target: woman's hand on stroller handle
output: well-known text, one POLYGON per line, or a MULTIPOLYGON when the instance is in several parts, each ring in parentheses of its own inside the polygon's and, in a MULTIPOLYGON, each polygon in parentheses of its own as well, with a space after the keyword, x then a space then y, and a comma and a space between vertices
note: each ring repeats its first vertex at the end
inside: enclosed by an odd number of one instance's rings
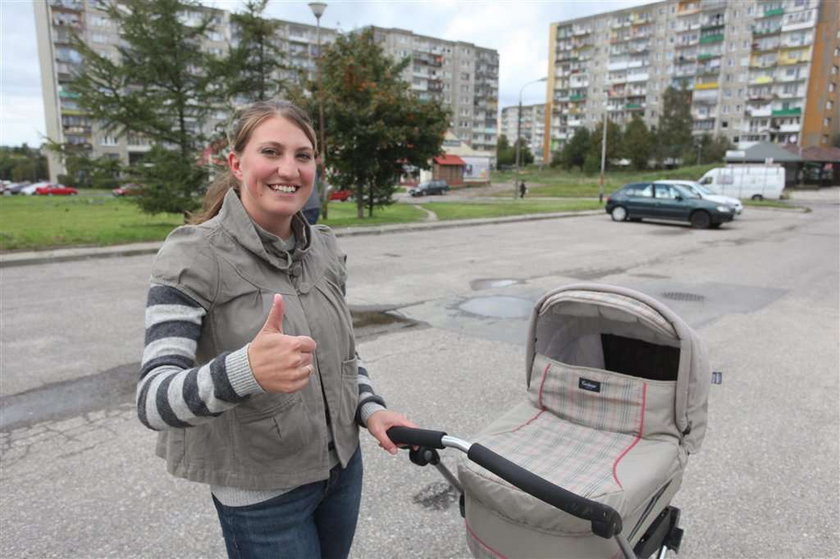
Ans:
POLYGON ((396 455, 398 451, 397 445, 402 442, 389 437, 391 430, 403 428, 414 428, 418 426, 414 423, 398 412, 386 409, 382 409, 373 413, 367 420, 367 427, 370 433, 378 440, 381 447, 392 455, 396 455))

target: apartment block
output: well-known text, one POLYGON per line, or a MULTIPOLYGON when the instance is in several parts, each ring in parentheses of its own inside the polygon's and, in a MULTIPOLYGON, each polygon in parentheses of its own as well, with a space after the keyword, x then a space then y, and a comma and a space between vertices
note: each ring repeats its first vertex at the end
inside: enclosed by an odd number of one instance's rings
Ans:
POLYGON ((650 126, 656 126, 663 107, 663 93, 668 86, 690 89, 694 134, 723 135, 739 148, 745 148, 761 140, 804 147, 830 145, 840 129, 837 86, 840 63, 840 8, 835 0, 671 0, 550 24, 549 77, 547 84, 546 134, 543 146, 546 159, 582 126, 592 129, 605 116, 623 126, 637 114, 650 126))
MULTIPOLYGON (((47 136, 56 142, 87 146, 94 156, 114 157, 126 163, 134 162, 151 148, 148 139, 133 133, 120 138, 107 133, 81 109, 68 84, 83 62, 81 54, 72 47, 71 38, 75 33, 101 54, 117 60, 120 39, 116 25, 108 17, 101 0, 35 0, 34 5, 47 136)), ((468 43, 444 40, 412 34, 407 30, 373 28, 375 36, 383 45, 386 53, 397 59, 412 58, 403 76, 420 98, 441 100, 452 112, 451 129, 475 150, 495 151, 497 131, 498 83, 498 52, 468 43)), ((272 41, 284 52, 288 79, 294 80, 301 69, 313 77, 316 68, 318 33, 317 26, 274 19, 276 31, 272 41)), ((238 41, 240 32, 228 11, 211 8, 201 8, 184 15, 184 21, 197 23, 207 16, 211 18, 211 27, 201 46, 211 53, 220 55, 238 41)), ((221 109, 206 122, 198 124, 209 133, 230 116, 221 109)), ((50 180, 54 182, 65 171, 59 157, 49 153, 50 180)), ((333 42, 338 32, 333 29, 320 27, 321 45, 333 42)))
POLYGON ((467 143, 472 149, 482 151, 495 151, 498 131, 497 126, 499 76, 499 57, 497 51, 476 46, 470 43, 445 40, 416 34, 403 29, 373 27, 375 39, 380 43, 387 54, 396 60, 411 59, 403 74, 403 78, 419 98, 439 101, 452 111, 450 127, 459 139, 467 143))
POLYGON ((517 137, 524 139, 525 143, 529 148, 535 159, 535 163, 539 164, 543 163, 543 144, 545 132, 545 104, 534 104, 521 106, 521 121, 519 114, 519 106, 502 107, 500 133, 506 136, 510 144, 514 145, 517 137))

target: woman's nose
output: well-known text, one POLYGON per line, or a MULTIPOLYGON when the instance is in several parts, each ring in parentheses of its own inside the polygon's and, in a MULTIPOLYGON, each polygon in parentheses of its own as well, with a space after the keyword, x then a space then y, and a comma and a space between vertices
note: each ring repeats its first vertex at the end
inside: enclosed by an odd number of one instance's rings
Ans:
POLYGON ((279 159, 277 169, 278 173, 282 176, 296 177, 299 173, 297 162, 294 156, 287 156, 285 155, 279 159))

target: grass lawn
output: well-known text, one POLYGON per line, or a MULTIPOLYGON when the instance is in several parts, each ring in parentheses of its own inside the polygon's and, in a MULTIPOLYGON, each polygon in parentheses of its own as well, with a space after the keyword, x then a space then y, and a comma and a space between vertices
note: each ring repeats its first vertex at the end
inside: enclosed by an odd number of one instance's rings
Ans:
POLYGON ((80 195, 69 197, 24 196, 0 196, 0 250, 26 250, 85 245, 101 246, 137 242, 161 240, 175 227, 183 223, 183 219, 180 215, 164 214, 153 216, 142 214, 130 200, 99 196, 80 195))
POLYGON ((436 214, 440 220, 475 219, 529 214, 548 213, 564 211, 581 211, 603 208, 596 200, 538 200, 518 199, 509 201, 464 203, 434 202, 422 204, 423 206, 436 214))
MULTIPOLYGON (((598 174, 588 175, 576 170, 568 171, 558 168, 545 167, 541 170, 535 166, 524 168, 518 177, 525 181, 529 191, 529 195, 545 197, 591 197, 598 196, 600 178, 598 174)), ((608 195, 626 183, 646 180, 679 179, 696 180, 708 170, 720 165, 712 164, 708 165, 686 167, 670 170, 640 171, 611 171, 605 175, 604 194, 608 195)), ((492 182, 513 182, 516 178, 516 173, 512 171, 494 172, 491 177, 492 182)), ((510 196, 510 193, 497 193, 496 196, 510 196)))
MULTIPOLYGON (((344 202, 332 201, 328 207, 329 219, 321 219, 317 222, 335 228, 361 226, 373 226, 400 223, 407 223, 421 221, 428 215, 418 208, 407 204, 393 204, 384 208, 375 208, 373 217, 360 220, 356 218, 357 212, 356 205, 351 202, 344 202)), ((367 216, 367 208, 364 215, 367 216)))

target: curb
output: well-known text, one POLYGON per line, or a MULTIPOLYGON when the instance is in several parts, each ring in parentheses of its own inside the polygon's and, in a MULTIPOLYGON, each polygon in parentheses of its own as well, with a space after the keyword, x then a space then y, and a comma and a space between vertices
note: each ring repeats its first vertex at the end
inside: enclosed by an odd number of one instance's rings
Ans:
MULTIPOLYGON (((0 254, 0 269, 4 268, 101 258, 133 256, 157 253, 163 241, 156 242, 138 243, 105 247, 83 247, 14 253, 0 254)), ((368 235, 377 235, 395 232, 412 232, 428 230, 477 226, 500 223, 511 223, 604 214, 603 210, 584 210, 577 212, 561 212, 466 220, 440 221, 366 227, 349 227, 333 229, 337 237, 350 237, 368 235)))

